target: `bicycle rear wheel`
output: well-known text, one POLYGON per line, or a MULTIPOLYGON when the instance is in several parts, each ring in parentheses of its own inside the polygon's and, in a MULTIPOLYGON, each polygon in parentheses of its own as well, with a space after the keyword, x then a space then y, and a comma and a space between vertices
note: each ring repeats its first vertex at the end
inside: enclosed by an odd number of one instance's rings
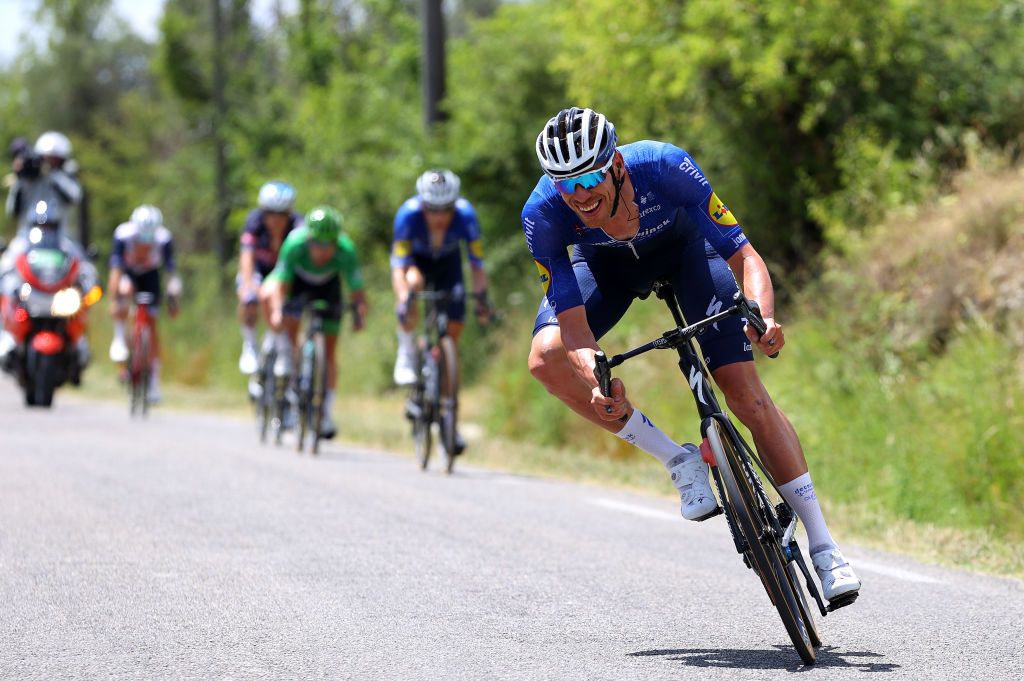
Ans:
POLYGON ((310 378, 310 424, 312 431, 311 453, 315 455, 319 453, 319 446, 321 438, 322 417, 327 385, 326 340, 323 332, 317 331, 313 337, 314 350, 310 378))
POLYGON ((755 474, 746 460, 740 456, 740 447, 733 441, 731 433, 723 432, 718 420, 712 420, 706 434, 717 464, 728 499, 722 501, 728 504, 745 539, 749 564, 757 574, 776 609, 797 652, 805 664, 815 663, 814 647, 786 568, 786 562, 776 537, 763 518, 763 509, 749 476, 755 474))
POLYGON ((148 326, 141 326, 134 335, 129 358, 129 372, 131 383, 130 387, 131 391, 130 399, 131 415, 137 415, 146 416, 148 411, 148 397, 147 393, 151 370, 151 355, 149 331, 148 326))
POLYGON ((445 456, 445 472, 450 475, 453 471, 457 445, 456 438, 457 426, 459 375, 455 343, 450 336, 442 336, 439 341, 439 359, 437 368, 440 382, 439 419, 440 434, 445 456))

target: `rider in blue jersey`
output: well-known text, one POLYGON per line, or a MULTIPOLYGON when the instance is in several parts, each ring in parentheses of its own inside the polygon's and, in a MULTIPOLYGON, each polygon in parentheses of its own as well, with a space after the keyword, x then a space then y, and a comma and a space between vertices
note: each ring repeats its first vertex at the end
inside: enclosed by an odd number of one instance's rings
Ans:
POLYGON ((720 322, 699 337, 706 364, 725 396, 729 408, 753 434, 755 443, 786 501, 793 507, 806 527, 814 565, 827 600, 859 590, 861 584, 829 533, 818 502, 797 435, 782 411, 772 402, 755 369, 751 346, 772 355, 786 344, 782 327, 775 320, 774 292, 765 263, 747 239, 737 221, 689 154, 671 144, 643 141, 618 147, 614 126, 596 111, 573 107, 551 117, 537 138, 536 151, 544 172, 521 214, 527 243, 536 263, 545 292, 535 323, 529 363, 531 373, 552 393, 578 414, 655 456, 668 468, 681 497, 681 515, 690 520, 706 520, 717 507, 708 479, 708 469, 695 445, 675 443, 628 401, 621 379, 613 379, 611 398, 602 395, 594 375, 596 341, 618 322, 635 297, 648 294, 657 279, 671 280, 684 316, 694 320, 710 315, 730 304, 739 282, 748 298, 759 302, 768 330, 760 337, 738 317, 720 322))
POLYGON ((487 324, 492 316, 487 294, 487 278, 479 223, 472 205, 460 195, 460 179, 449 170, 432 169, 420 176, 416 183, 417 195, 405 201, 395 215, 392 250, 390 261, 398 322, 398 351, 393 378, 398 385, 410 385, 416 382, 414 334, 417 322, 417 310, 410 300, 411 294, 431 284, 436 291, 451 291, 453 296, 448 308, 448 333, 457 344, 464 326, 465 302, 462 268, 461 242, 465 242, 471 267, 476 317, 481 324, 487 324))

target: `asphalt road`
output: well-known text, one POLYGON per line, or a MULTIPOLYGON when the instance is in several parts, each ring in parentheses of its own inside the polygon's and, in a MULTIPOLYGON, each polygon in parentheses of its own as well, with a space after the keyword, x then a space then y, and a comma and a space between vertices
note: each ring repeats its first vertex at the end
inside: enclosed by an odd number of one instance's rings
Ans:
POLYGON ((409 458, 330 444, 318 460, 258 444, 251 423, 200 414, 157 412, 146 422, 131 422, 121 405, 87 403, 62 392, 52 412, 24 410, 12 382, 0 379, 0 677, 15 679, 104 678, 610 679, 782 679, 796 671, 814 678, 937 679, 1024 679, 1024 584, 921 565, 896 556, 845 546, 865 582, 857 604, 826 617, 818 665, 803 668, 757 580, 735 554, 722 518, 696 525, 679 519, 673 502, 594 487, 536 479, 471 468, 472 453, 456 476, 420 473, 409 458))

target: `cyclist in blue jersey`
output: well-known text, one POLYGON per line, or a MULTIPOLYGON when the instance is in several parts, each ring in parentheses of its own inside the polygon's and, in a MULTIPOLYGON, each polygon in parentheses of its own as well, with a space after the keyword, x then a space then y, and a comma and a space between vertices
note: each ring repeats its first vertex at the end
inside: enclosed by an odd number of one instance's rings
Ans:
POLYGON ((768 330, 760 337, 738 317, 709 328, 699 340, 709 370, 724 394, 729 408, 751 431, 757 447, 784 496, 806 527, 812 559, 827 600, 859 590, 861 584, 830 534, 822 514, 797 435, 783 412, 772 401, 754 367, 752 345, 769 355, 784 348, 784 329, 776 322, 773 287, 765 263, 744 234, 736 217, 719 198, 690 154, 668 143, 644 141, 618 146, 614 127, 604 116, 590 109, 573 107, 551 117, 536 140, 536 152, 544 173, 522 210, 523 229, 545 291, 535 323, 529 363, 531 373, 552 393, 578 414, 655 456, 668 468, 681 497, 681 515, 690 520, 706 520, 716 509, 706 467, 695 444, 677 444, 631 404, 621 379, 613 379, 611 398, 602 395, 594 375, 596 342, 616 324, 636 296, 648 294, 655 279, 671 281, 683 314, 691 320, 705 317, 730 304, 739 282, 747 298, 759 302, 768 330))
POLYGON ((404 202, 395 215, 392 250, 390 261, 398 322, 398 351, 393 378, 398 385, 410 385, 416 382, 414 336, 417 323, 417 309, 410 299, 411 294, 431 284, 435 290, 452 292, 453 299, 448 308, 448 333, 457 343, 464 327, 465 303, 460 242, 466 243, 471 270, 476 317, 481 324, 488 324, 492 314, 487 294, 488 279, 485 269, 480 227, 473 206, 465 199, 460 197, 460 180, 452 171, 443 169, 431 169, 422 174, 416 182, 417 194, 404 202))
MULTIPOLYGON (((256 325, 259 315, 258 296, 262 282, 275 267, 284 240, 294 229, 302 224, 302 215, 293 211, 296 195, 294 188, 285 182, 271 181, 261 187, 258 194, 258 207, 249 213, 240 237, 240 247, 238 273, 236 279, 236 289, 239 302, 238 310, 243 340, 242 351, 239 360, 239 370, 244 374, 252 376, 258 368, 256 325)), ((250 381, 250 395, 259 386, 253 377, 250 381)))

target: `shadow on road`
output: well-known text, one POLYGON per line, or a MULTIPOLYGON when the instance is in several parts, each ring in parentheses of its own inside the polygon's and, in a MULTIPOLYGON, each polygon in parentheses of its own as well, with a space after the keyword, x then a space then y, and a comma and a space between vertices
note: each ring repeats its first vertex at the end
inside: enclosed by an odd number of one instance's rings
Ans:
POLYGON ((628 653, 629 657, 663 657, 672 662, 678 662, 688 667, 711 668, 728 668, 754 670, 787 670, 795 672, 813 668, 850 668, 865 672, 890 672, 899 669, 900 665, 881 661, 882 654, 866 651, 845 651, 833 646, 824 646, 818 649, 816 665, 804 666, 792 647, 779 645, 772 650, 718 649, 658 649, 628 653))

